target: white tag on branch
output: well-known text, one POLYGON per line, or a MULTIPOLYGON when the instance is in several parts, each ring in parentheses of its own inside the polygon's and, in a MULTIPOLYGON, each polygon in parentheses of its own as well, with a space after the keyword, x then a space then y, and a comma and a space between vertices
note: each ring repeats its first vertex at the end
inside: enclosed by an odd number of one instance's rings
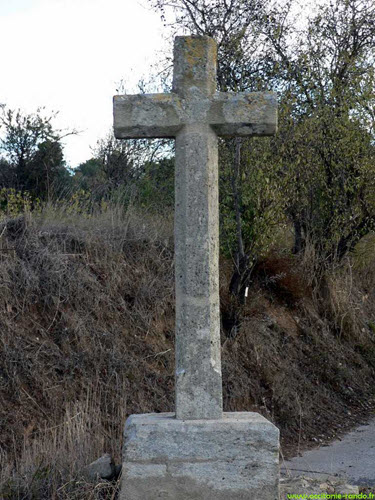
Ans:
POLYGON ((248 287, 246 287, 245 292, 245 297, 248 297, 248 287))

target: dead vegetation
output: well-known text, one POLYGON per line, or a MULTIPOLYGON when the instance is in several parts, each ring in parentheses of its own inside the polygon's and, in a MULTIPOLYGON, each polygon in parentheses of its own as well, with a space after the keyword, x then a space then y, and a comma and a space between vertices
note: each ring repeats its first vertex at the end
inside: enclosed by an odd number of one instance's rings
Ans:
MULTIPOLYGON (((96 486, 82 476, 83 467, 106 451, 120 461, 122 428, 129 413, 173 411, 174 391, 174 284, 172 219, 110 209, 91 217, 63 212, 50 208, 38 216, 8 220, 0 230, 2 245, 0 252, 0 379, 1 497, 27 499, 116 498, 116 485, 106 482, 96 486)), ((253 273, 251 289, 245 305, 237 306, 228 293, 231 263, 222 260, 221 265, 221 295, 224 404, 227 411, 255 410, 263 413, 281 428, 284 450, 304 446, 333 436, 369 412, 375 392, 375 274, 373 242, 368 241, 368 248, 327 278, 324 295, 317 293, 305 264, 279 248, 259 262, 253 273), (229 321, 234 306, 241 307, 236 328, 229 321)))
POLYGON ((354 271, 351 263, 328 277, 323 299, 310 282, 303 264, 294 257, 271 253, 254 270, 251 294, 241 313, 241 326, 235 338, 224 344, 224 391, 227 408, 231 410, 247 409, 251 407, 256 411, 261 411, 281 428, 284 453, 332 438, 372 411, 374 407, 375 338, 370 319, 375 313, 375 286, 374 263, 366 269, 366 277, 358 270, 354 271))

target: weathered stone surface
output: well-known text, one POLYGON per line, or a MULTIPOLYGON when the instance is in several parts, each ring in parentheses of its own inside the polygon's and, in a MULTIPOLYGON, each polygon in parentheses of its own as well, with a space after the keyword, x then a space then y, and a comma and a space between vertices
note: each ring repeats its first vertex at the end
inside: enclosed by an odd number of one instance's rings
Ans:
POLYGON ((185 126, 177 137, 176 142, 175 209, 175 257, 176 279, 176 417, 182 419, 205 418, 220 418, 222 411, 222 390, 220 346, 219 287, 218 254, 218 194, 217 135, 206 125, 185 126))
POLYGON ((166 500, 279 500, 278 484, 279 474, 278 470, 279 436, 278 429, 258 413, 224 413, 220 420, 176 420, 173 414, 132 415, 128 420, 125 429, 124 461, 122 476, 121 500, 152 500, 158 498, 166 500))
POLYGON ((177 37, 175 40, 173 90, 184 98, 184 115, 190 117, 176 136, 175 209, 175 266, 176 288, 176 418, 187 419, 220 418, 222 414, 222 382, 221 375, 218 265, 218 155, 217 137, 207 122, 210 99, 215 91, 216 81, 216 43, 208 37, 177 37))
POLYGON ((184 125, 195 124, 209 124, 219 136, 246 136, 271 135, 276 132, 277 114, 277 105, 276 94, 272 92, 252 93, 222 93, 218 92, 209 97, 197 94, 198 100, 194 94, 188 99, 181 98, 176 94, 153 94, 114 96, 114 130, 117 138, 147 138, 164 137, 171 138, 175 137, 184 125))
POLYGON ((236 136, 264 136, 276 134, 277 126, 277 98, 275 93, 271 92, 256 92, 254 93, 216 93, 213 97, 210 104, 207 120, 219 136, 227 136, 231 137, 236 136))
POLYGON ((174 43, 174 62, 173 83, 172 90, 177 94, 188 99, 198 95, 200 98, 213 95, 216 89, 217 49, 215 41, 211 38, 207 36, 176 36, 174 43))
POLYGON ((113 100, 114 108, 114 131, 117 138, 126 138, 165 137, 170 138, 175 137, 182 125, 182 116, 181 103, 179 97, 174 94, 146 94, 142 95, 132 95, 114 96, 113 100))

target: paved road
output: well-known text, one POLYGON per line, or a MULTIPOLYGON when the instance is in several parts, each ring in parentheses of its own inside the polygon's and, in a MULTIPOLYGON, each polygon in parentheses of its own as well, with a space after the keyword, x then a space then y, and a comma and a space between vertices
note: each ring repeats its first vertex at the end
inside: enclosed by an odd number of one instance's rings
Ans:
POLYGON ((296 457, 282 464, 282 473, 289 473, 292 475, 319 475, 337 475, 341 477, 347 477, 350 484, 369 486, 375 486, 375 418, 365 425, 362 425, 346 435, 342 437, 341 441, 337 440, 332 442, 329 446, 325 446, 307 451, 301 457, 296 457))

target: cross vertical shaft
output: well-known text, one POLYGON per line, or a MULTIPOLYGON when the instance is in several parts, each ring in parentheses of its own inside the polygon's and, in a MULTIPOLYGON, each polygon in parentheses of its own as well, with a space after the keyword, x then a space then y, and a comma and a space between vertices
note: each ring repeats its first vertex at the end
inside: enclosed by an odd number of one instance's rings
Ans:
POLYGON ((175 232, 176 314, 176 417, 180 419, 197 419, 220 418, 222 411, 222 394, 220 348, 219 294, 218 269, 218 223, 217 136, 208 125, 187 125, 176 137, 175 232))
MULTIPOLYGON (((175 206, 175 262, 176 284, 176 418, 181 419, 213 419, 222 417, 222 381, 221 377, 218 248, 218 158, 217 135, 208 124, 197 121, 183 126, 176 137, 175 206)), ((174 92, 189 100, 191 106, 201 106, 215 92, 216 80, 216 47, 212 39, 205 38, 178 37, 175 44, 174 92)))

